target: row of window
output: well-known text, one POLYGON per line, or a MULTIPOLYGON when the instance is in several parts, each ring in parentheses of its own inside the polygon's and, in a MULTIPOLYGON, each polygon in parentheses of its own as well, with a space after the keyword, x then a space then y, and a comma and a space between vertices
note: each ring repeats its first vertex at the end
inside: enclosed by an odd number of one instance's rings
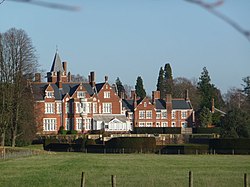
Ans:
MULTIPOLYGON (((77 117, 76 122, 75 130, 91 130, 91 119, 86 119, 78 118, 77 117)), ((43 121, 43 130, 46 131, 56 131, 57 129, 57 122, 55 118, 45 118, 43 121)), ((74 125, 74 123, 73 119, 67 118, 66 121, 65 130, 69 130, 73 129, 74 125)), ((119 124, 117 127, 117 124, 112 124, 114 123, 110 124, 110 127, 113 130, 121 130, 125 128, 126 128, 126 124, 119 124)), ((139 127, 153 127, 153 123, 151 122, 139 122, 139 127)), ((156 127, 168 127, 168 122, 156 122, 156 127)), ((187 122, 181 122, 181 126, 182 128, 186 128, 187 126, 187 122)), ((171 125, 171 127, 176 127, 176 122, 172 122, 171 125)), ((108 125, 104 127, 107 128, 109 127, 108 125)))
MULTIPOLYGON (((91 113, 91 109, 92 109, 93 113, 97 113, 97 103, 92 103, 92 104, 87 102, 81 103, 80 102, 76 102, 75 105, 75 112, 78 113, 91 113)), ((45 114, 55 114, 55 103, 45 103, 45 114)), ((103 103, 102 106, 102 113, 112 113, 112 103, 103 103)), ((66 114, 67 113, 73 113, 73 108, 71 104, 69 103, 65 103, 66 114)), ((56 103, 56 113, 58 114, 62 113, 62 103, 56 103)))
MULTIPOLYGON (((56 131, 57 129, 57 120, 54 118, 44 118, 43 123, 43 130, 46 131, 56 131)), ((78 118, 77 117, 76 122, 75 130, 90 130, 91 128, 91 119, 86 119, 78 118)), ((74 126, 74 120, 69 118, 67 118, 66 121, 65 130, 72 130, 74 126)))
MULTIPOLYGON (((152 110, 139 110, 139 119, 152 119, 152 110)), ((166 119, 167 117, 167 111, 165 110, 160 111, 162 112, 156 112, 156 119, 166 119)), ((181 111, 181 117, 182 119, 186 119, 187 117, 187 111, 181 111)), ((176 117, 176 111, 172 111, 171 113, 172 117, 172 119, 175 119, 176 117)))
MULTIPOLYGON (((77 91, 77 98, 86 98, 86 92, 84 91, 77 91)), ((45 94, 46 94, 46 98, 53 98, 54 96, 54 91, 46 91, 45 94)), ((103 98, 110 98, 110 91, 105 91, 103 96, 105 97, 103 98)))
MULTIPOLYGON (((153 122, 139 122, 139 127, 153 127, 153 122)), ((168 127, 168 122, 156 122, 156 127, 168 127)), ((187 122, 181 122, 181 126, 182 128, 186 128, 187 126, 187 122)), ((176 122, 172 122, 171 125, 171 127, 176 127, 176 122)))

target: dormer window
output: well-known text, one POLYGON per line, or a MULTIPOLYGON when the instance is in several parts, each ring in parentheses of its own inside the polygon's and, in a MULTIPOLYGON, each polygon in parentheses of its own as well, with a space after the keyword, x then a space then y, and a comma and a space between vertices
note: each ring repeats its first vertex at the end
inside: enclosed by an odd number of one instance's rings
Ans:
POLYGON ((77 94, 77 98, 85 98, 86 96, 85 92, 83 91, 78 91, 77 94))
POLYGON ((46 96, 47 98, 51 98, 54 97, 54 92, 52 91, 46 91, 46 96))
POLYGON ((109 91, 105 91, 104 94, 104 98, 110 98, 110 92, 109 91))

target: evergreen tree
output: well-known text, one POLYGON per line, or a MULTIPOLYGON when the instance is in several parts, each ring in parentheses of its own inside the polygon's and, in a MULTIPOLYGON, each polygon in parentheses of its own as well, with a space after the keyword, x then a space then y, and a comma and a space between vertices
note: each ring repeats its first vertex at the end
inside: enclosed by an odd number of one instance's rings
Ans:
POLYGON ((164 71, 162 67, 161 66, 159 73, 157 85, 157 91, 160 91, 161 96, 160 94, 161 99, 165 98, 164 97, 164 71))
POLYGON ((222 127, 221 125, 222 131, 221 129, 222 135, 222 137, 229 138, 249 138, 250 136, 250 115, 249 113, 238 108, 235 108, 233 109, 227 113, 222 122, 222 127))
POLYGON ((206 68, 207 67, 204 67, 200 77, 199 79, 198 86, 198 90, 201 96, 201 99, 200 108, 206 107, 211 109, 212 98, 213 100, 213 97, 217 106, 217 98, 215 98, 216 94, 215 93, 215 89, 214 85, 210 83, 211 80, 208 72, 206 68))
POLYGON ((118 76, 115 82, 116 85, 118 90, 118 96, 121 97, 123 92, 124 95, 125 93, 125 89, 122 83, 119 78, 118 76))
POLYGON ((203 107, 199 114, 200 126, 203 127, 207 127, 212 124, 212 115, 209 109, 205 107, 203 107))
POLYGON ((165 63, 164 72, 164 89, 165 87, 164 92, 164 97, 166 97, 166 94, 172 94, 173 90, 173 80, 172 71, 171 67, 169 63, 167 63, 166 65, 165 63))
POLYGON ((143 86, 143 81, 141 77, 139 76, 138 75, 136 82, 135 89, 137 96, 138 96, 142 99, 146 97, 146 92, 143 86))

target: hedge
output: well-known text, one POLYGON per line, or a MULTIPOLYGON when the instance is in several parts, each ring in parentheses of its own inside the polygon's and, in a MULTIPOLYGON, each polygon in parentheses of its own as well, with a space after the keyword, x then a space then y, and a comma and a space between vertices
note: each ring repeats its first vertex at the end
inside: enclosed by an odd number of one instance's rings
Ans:
POLYGON ((194 128, 192 129, 194 134, 220 134, 221 130, 221 128, 217 127, 206 128, 202 127, 197 127, 199 128, 194 128))
POLYGON ((179 127, 135 127, 132 133, 137 134, 181 134, 181 128, 179 127))
POLYGON ((128 153, 131 152, 154 152, 156 147, 156 141, 154 137, 121 137, 117 138, 113 138, 110 140, 106 142, 105 147, 108 150, 114 150, 114 149, 118 150, 122 150, 128 153))
POLYGON ((213 150, 215 150, 216 153, 227 154, 232 154, 232 152, 235 154, 250 154, 250 139, 210 139, 209 142, 209 148, 213 150))
POLYGON ((207 154, 209 150, 209 146, 208 145, 194 144, 182 144, 180 145, 168 145, 164 147, 160 150, 159 150, 161 154, 207 154))

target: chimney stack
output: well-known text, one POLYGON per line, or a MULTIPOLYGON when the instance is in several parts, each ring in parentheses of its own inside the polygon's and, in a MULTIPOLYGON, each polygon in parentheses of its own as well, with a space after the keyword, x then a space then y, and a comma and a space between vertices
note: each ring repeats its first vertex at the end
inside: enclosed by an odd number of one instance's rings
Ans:
POLYGON ((69 71, 67 76, 68 82, 71 82, 71 73, 69 71))
POLYGON ((61 89, 62 89, 62 83, 61 72, 59 72, 61 71, 57 72, 57 80, 58 88, 61 89))
POLYGON ((186 89, 185 94, 185 100, 187 101, 191 100, 189 98, 189 93, 188 89, 186 89))
POLYGON ((109 82, 108 81, 108 76, 105 76, 105 83, 109 82))
POLYGON ((67 73, 67 62, 62 62, 63 69, 65 73, 66 76, 67 73))
POLYGON ((171 94, 167 94, 166 97, 166 108, 168 112, 168 114, 171 114, 172 108, 172 95, 171 94))
POLYGON ((95 87, 95 72, 93 71, 91 72, 90 73, 90 77, 89 75, 90 81, 90 85, 93 87, 95 87))
POLYGON ((152 102, 154 105, 155 101, 155 100, 160 99, 160 91, 152 91, 152 102))

